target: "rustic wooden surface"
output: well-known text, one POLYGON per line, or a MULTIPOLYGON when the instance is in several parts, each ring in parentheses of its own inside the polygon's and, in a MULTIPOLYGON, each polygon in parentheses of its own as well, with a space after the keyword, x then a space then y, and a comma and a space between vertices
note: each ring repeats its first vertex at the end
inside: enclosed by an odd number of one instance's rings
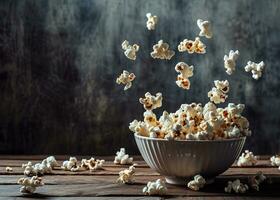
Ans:
MULTIPOLYGON (((19 192, 20 187, 16 182, 20 177, 24 177, 21 165, 28 161, 39 162, 47 156, 0 156, 0 200, 21 199, 63 199, 67 200, 78 199, 85 200, 94 199, 98 200, 109 199, 121 199, 125 200, 146 199, 183 199, 187 197, 194 200, 201 199, 207 199, 215 197, 215 199, 267 199, 276 199, 280 198, 280 171, 275 167, 270 166, 269 160, 269 156, 260 157, 257 166, 241 168, 234 164, 231 168, 216 178, 215 183, 206 186, 199 191, 193 191, 186 188, 186 186, 176 186, 167 184, 168 192, 166 196, 158 197, 149 197, 142 194, 142 189, 148 181, 155 180, 163 177, 153 170, 148 167, 140 156, 133 156, 137 165, 135 177, 135 183, 130 185, 121 185, 116 183, 119 171, 129 167, 125 166, 116 165, 112 162, 114 157, 103 157, 106 161, 104 169, 94 172, 85 171, 75 172, 64 171, 56 167, 52 174, 44 175, 43 180, 45 186, 37 188, 36 192, 32 195, 24 195, 19 192), (261 185, 259 192, 250 190, 245 194, 240 195, 224 193, 224 188, 228 181, 238 178, 247 183, 248 178, 259 171, 262 171, 268 178, 266 182, 261 185), (14 171, 9 173, 5 171, 6 166, 12 167, 14 171)), ((55 156, 61 165, 63 160, 68 159, 68 156, 55 156)), ((90 156, 76 157, 79 158, 89 158, 90 156)))

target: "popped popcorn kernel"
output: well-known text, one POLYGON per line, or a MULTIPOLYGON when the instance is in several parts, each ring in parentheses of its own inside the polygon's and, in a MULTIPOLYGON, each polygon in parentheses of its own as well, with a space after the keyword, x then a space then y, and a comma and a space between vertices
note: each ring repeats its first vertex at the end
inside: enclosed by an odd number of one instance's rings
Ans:
POLYGON ((162 41, 164 40, 159 40, 157 44, 153 45, 153 51, 151 53, 151 57, 155 59, 157 58, 158 59, 165 59, 169 60, 175 55, 175 51, 169 49, 169 45, 166 43, 162 41))
POLYGON ((130 88, 132 85, 132 81, 137 77, 133 74, 135 73, 131 73, 127 72, 129 71, 123 70, 122 74, 116 79, 116 83, 119 84, 123 84, 125 85, 124 90, 126 90, 130 88))
POLYGON ((124 42, 123 40, 122 46, 121 44, 123 51, 124 49, 124 53, 126 57, 132 60, 136 60, 136 52, 140 51, 139 50, 139 45, 136 44, 130 45, 128 41, 126 39, 124 42))
POLYGON ((224 68, 226 69, 226 73, 229 75, 230 75, 235 71, 236 65, 236 60, 237 60, 239 56, 239 52, 237 49, 236 51, 230 50, 229 55, 225 55, 224 58, 224 68))
POLYGON ((190 82, 188 78, 193 76, 193 66, 189 66, 189 65, 183 62, 180 62, 176 64, 175 69, 176 72, 180 73, 177 77, 176 84, 180 87, 184 89, 189 89, 190 87, 190 82))
POLYGON ((120 165, 132 164, 133 160, 133 159, 131 156, 130 158, 128 154, 126 154, 125 148, 121 148, 120 151, 117 151, 114 161, 115 164, 122 164, 120 165))
POLYGON ((6 172, 13 172, 13 168, 8 166, 5 168, 6 172))
POLYGON ((209 21, 203 21, 202 19, 198 19, 197 22, 197 24, 200 30, 199 36, 204 36, 209 39, 210 37, 211 39, 213 35, 212 31, 211 24, 209 21))
POLYGON ((251 61, 248 61, 247 65, 244 68, 246 72, 250 72, 252 73, 252 77, 256 80, 257 80, 262 76, 262 72, 265 66, 264 62, 262 61, 259 63, 255 63, 251 61))
POLYGON ((206 52, 206 46, 205 44, 201 42, 199 37, 196 37, 194 41, 186 39, 185 39, 181 42, 180 43, 178 46, 178 50, 179 52, 183 52, 187 51, 190 54, 196 53, 201 54, 205 54, 206 52))
POLYGON ((228 95, 225 94, 228 93, 229 89, 229 82, 227 80, 223 81, 216 80, 214 81, 215 87, 212 88, 211 91, 208 92, 208 96, 210 99, 210 101, 214 102, 216 104, 223 103, 227 99, 228 95))
POLYGON ((239 179, 236 179, 236 180, 232 182, 233 181, 229 181, 227 186, 224 188, 225 192, 230 193, 234 192, 237 193, 245 193, 249 188, 247 184, 245 184, 241 183, 239 179))
POLYGON ((34 166, 30 160, 28 163, 24 164, 22 164, 22 168, 24 168, 24 173, 26 176, 30 176, 43 175, 47 173, 51 173, 53 168, 59 165, 54 157, 55 156, 49 156, 40 163, 36 163, 34 166))
POLYGON ((88 159, 82 159, 81 162, 81 168, 83 168, 91 171, 95 171, 101 169, 103 169, 103 165, 105 162, 105 160, 101 160, 93 158, 89 158, 91 159, 86 160, 88 159))
POLYGON ((133 182, 133 178, 135 171, 135 166, 133 165, 131 166, 127 169, 125 169, 119 172, 119 176, 117 180, 117 183, 128 184, 133 182))
POLYGON ((148 185, 143 188, 143 193, 147 195, 162 195, 166 194, 167 189, 164 181, 160 179, 158 179, 154 182, 149 182, 146 184, 148 185))
POLYGON ((266 176, 260 171, 254 176, 249 178, 249 186, 253 189, 257 191, 259 191, 259 186, 262 182, 266 180, 266 176))
POLYGON ((280 169, 280 156, 278 155, 274 155, 276 156, 272 156, 270 159, 271 164, 272 166, 276 166, 279 167, 279 171, 280 169))
POLYGON ((158 21, 158 17, 154 15, 153 14, 153 17, 151 13, 147 13, 146 15, 147 19, 146 26, 148 30, 155 30, 155 27, 158 21))
POLYGON ((20 187, 20 192, 23 193, 34 193, 37 187, 43 186, 45 184, 42 182, 42 178, 41 178, 37 176, 34 176, 30 178, 20 178, 17 182, 17 184, 22 185, 21 189, 20 187))
POLYGON ((195 177, 194 175, 194 180, 193 180, 187 183, 189 184, 187 184, 188 188, 190 188, 192 190, 197 191, 202 188, 203 188, 206 183, 206 180, 200 175, 196 175, 195 177))
POLYGON ((253 153, 248 150, 245 150, 245 153, 242 153, 242 154, 239 158, 237 162, 237 165, 240 166, 251 166, 256 165, 257 161, 257 157, 256 156, 255 157, 253 153))
POLYGON ((148 91, 146 94, 145 92, 145 96, 144 98, 140 98, 139 101, 142 105, 143 104, 145 110, 153 110, 162 106, 162 94, 160 93, 156 93, 156 96, 151 95, 148 91))
POLYGON ((81 168, 78 166, 78 162, 76 158, 77 157, 70 157, 69 160, 64 161, 61 167, 61 169, 65 170, 66 171, 70 171, 75 172, 79 170, 81 168))

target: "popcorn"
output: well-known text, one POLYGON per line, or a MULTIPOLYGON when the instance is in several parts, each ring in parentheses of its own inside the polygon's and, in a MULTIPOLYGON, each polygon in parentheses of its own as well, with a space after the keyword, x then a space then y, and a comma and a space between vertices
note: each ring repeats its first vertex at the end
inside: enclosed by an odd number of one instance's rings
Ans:
POLYGON ((183 62, 180 62, 176 64, 175 69, 176 72, 180 73, 177 77, 177 79, 176 84, 180 87, 184 89, 189 89, 190 87, 190 82, 188 78, 193 76, 193 66, 189 66, 189 65, 183 62))
POLYGON ((13 172, 13 168, 8 166, 6 168, 6 172, 13 172))
POLYGON ((130 88, 132 85, 132 81, 137 77, 133 74, 135 73, 131 73, 127 72, 129 71, 123 70, 122 74, 116 79, 116 83, 119 84, 123 84, 125 85, 124 90, 126 90, 130 88))
POLYGON ((84 159, 82 159, 81 163, 81 167, 85 169, 87 169, 91 171, 94 171, 99 169, 103 169, 103 165, 105 162, 105 160, 101 160, 93 158, 88 159, 90 160, 84 159))
POLYGON ((194 175, 194 180, 193 180, 187 183, 189 184, 187 184, 188 188, 190 188, 192 190, 198 191, 199 189, 203 188, 206 183, 205 179, 200 175, 196 175, 195 177, 194 175))
POLYGON ((156 93, 156 96, 151 95, 148 91, 145 95, 145 98, 140 98, 139 101, 142 105, 143 104, 145 110, 153 110, 162 106, 162 94, 160 93, 156 93))
POLYGON ((252 75, 252 77, 256 80, 257 80, 262 76, 262 72, 265 66, 264 62, 262 61, 259 63, 255 63, 251 61, 248 61, 246 66, 244 68, 246 72, 247 72, 251 71, 252 75))
POLYGON ((20 185, 22 185, 21 189, 20 187, 20 192, 23 193, 31 193, 35 192, 36 188, 44 185, 43 181, 42 183, 42 178, 41 178, 37 176, 33 176, 32 178, 21 178, 16 182, 20 185))
POLYGON ((123 165, 128 164, 132 164, 133 160, 133 159, 131 156, 130 158, 128 154, 126 154, 125 149, 126 148, 121 148, 120 151, 117 152, 115 157, 114 162, 115 164, 119 164, 123 165))
POLYGON ((32 162, 28 162, 27 164, 22 164, 22 168, 24 168, 24 173, 26 176, 43 175, 46 173, 51 173, 53 168, 56 166, 58 166, 58 164, 54 156, 50 156, 45 159, 40 163, 36 163, 35 165, 32 165, 32 162))
POLYGON ((241 183, 239 179, 236 179, 236 180, 232 182, 233 181, 229 181, 227 187, 224 188, 225 192, 230 193, 233 191, 236 193, 244 193, 249 189, 247 184, 245 184, 241 183))
POLYGON ((69 160, 64 161, 61 167, 61 169, 65 170, 66 171, 70 171, 75 172, 79 170, 78 162, 76 158, 77 157, 70 157, 69 160))
POLYGON ((249 183, 250 187, 257 191, 259 191, 259 186, 266 178, 260 170, 256 175, 250 178, 249 179, 249 183))
POLYGON ((165 182, 160 179, 158 179, 154 182, 149 182, 146 184, 148 185, 143 188, 143 193, 147 195, 164 195, 166 193, 167 189, 165 183, 165 182))
POLYGON ((145 122, 142 122, 140 121, 135 120, 131 122, 129 126, 129 129, 133 132, 139 135, 149 137, 149 129, 145 122))
POLYGON ((209 21, 203 21, 202 19, 198 19, 197 22, 197 24, 200 30, 199 36, 205 36, 207 38, 212 38, 212 34, 213 36, 211 25, 209 21))
POLYGON ((132 183, 133 181, 133 176, 135 172, 135 166, 133 165, 131 166, 127 169, 125 169, 119 172, 119 178, 117 180, 118 183, 126 184, 128 183, 132 183))
POLYGON ((211 99, 209 100, 215 103, 215 104, 224 103, 228 96, 226 94, 229 90, 229 82, 227 80, 223 81, 216 80, 214 81, 215 87, 213 87, 211 91, 208 92, 208 97, 211 99))
POLYGON ((160 59, 165 59, 170 60, 175 54, 175 52, 174 51, 169 49, 169 45, 168 44, 163 42, 163 40, 159 40, 157 44, 153 45, 153 52, 151 52, 151 57, 155 59, 157 58, 160 59))
POLYGON ((178 46, 178 50, 179 52, 183 52, 187 51, 190 54, 196 53, 201 54, 205 54, 206 52, 206 45, 201 42, 199 37, 197 37, 196 36, 195 41, 190 40, 186 39, 185 39, 181 42, 180 43, 178 46))
POLYGON ((158 21, 158 20, 157 16, 154 15, 153 17, 151 13, 147 13, 146 15, 147 19, 146 25, 148 30, 155 30, 155 27, 158 21))
POLYGON ((136 60, 136 52, 140 51, 139 50, 139 45, 136 44, 130 45, 128 41, 126 39, 124 42, 123 40, 122 46, 121 44, 123 51, 124 49, 124 53, 126 57, 132 60, 136 60))
POLYGON ((237 162, 237 165, 240 166, 251 166, 256 165, 257 161, 257 157, 252 154, 254 153, 250 152, 248 151, 250 150, 245 150, 245 153, 242 153, 242 154, 239 158, 237 162))
POLYGON ((280 171, 280 156, 278 155, 275 156, 272 156, 270 159, 272 167, 273 166, 278 166, 280 171))
POLYGON ((237 49, 236 51, 230 50, 229 55, 225 55, 224 58, 224 66, 226 70, 226 72, 229 76, 230 75, 235 71, 236 64, 236 61, 239 56, 239 52, 237 49))

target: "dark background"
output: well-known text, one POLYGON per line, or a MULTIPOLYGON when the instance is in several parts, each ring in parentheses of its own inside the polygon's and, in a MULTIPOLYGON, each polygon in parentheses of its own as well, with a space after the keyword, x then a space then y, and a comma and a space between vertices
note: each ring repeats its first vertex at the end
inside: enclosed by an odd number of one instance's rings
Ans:
POLYGON ((165 109, 173 113, 183 103, 198 102, 207 103, 207 93, 211 88, 215 79, 229 79, 231 87, 228 102, 243 103, 247 106, 244 114, 250 121, 253 134, 246 142, 246 146, 256 154, 272 154, 280 152, 280 104, 279 100, 280 72, 280 0, 239 0, 235 1, 213 0, 164 1, 160 0, 95 0, 71 0, 66 1, 56 0, 0 0, 0 154, 93 154, 98 155, 113 154, 121 147, 127 147, 130 154, 138 153, 133 137, 128 128, 129 121, 142 118, 143 108, 137 101, 146 91, 163 93, 163 108, 158 109, 157 115, 165 109), (149 56, 153 44, 162 39, 170 44, 172 49, 177 48, 178 43, 185 38, 194 39, 199 31, 195 21, 199 18, 211 20, 215 36, 211 40, 203 39, 207 46, 207 55, 189 55, 178 51, 171 61, 154 60, 149 56), (177 74, 173 68, 179 60, 194 65, 194 76, 190 78, 192 88, 188 91, 178 88, 174 82, 177 74), (223 57, 230 49, 239 50, 240 54, 237 64, 237 71, 231 76, 226 75, 223 65, 223 57), (243 68, 248 60, 259 62, 263 60, 266 64, 264 75, 259 81, 253 80, 250 73, 246 73, 243 68), (131 89, 124 92, 123 87, 116 84, 115 79, 124 69, 134 72, 137 77, 131 89), (136 62, 126 59, 121 48, 121 44, 124 39, 141 46, 136 62), (160 18, 155 31, 147 31, 146 26, 146 12, 151 12, 160 18))

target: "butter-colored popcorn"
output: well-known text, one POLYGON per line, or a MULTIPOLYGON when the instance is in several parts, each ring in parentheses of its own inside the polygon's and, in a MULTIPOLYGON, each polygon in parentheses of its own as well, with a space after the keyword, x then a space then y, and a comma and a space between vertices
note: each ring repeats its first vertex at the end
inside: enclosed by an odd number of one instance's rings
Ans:
POLYGON ((143 188, 143 193, 147 195, 162 195, 166 194, 167 189, 164 181, 160 179, 158 179, 154 182, 149 182, 146 184, 148 185, 143 188))
POLYGON ((211 99, 209 100, 215 103, 215 104, 224 103, 228 96, 226 94, 229 90, 229 82, 227 80, 223 81, 215 80, 214 83, 215 87, 213 87, 211 91, 208 92, 208 97, 211 99))
POLYGON ((143 104, 145 110, 153 110, 162 106, 162 94, 160 93, 156 93, 156 96, 151 95, 148 91, 146 94, 145 92, 145 96, 144 98, 140 98, 139 101, 142 105, 143 104))
POLYGON ((239 158, 237 162, 237 165, 240 166, 251 166, 256 165, 257 161, 257 157, 253 155, 253 153, 248 150, 245 150, 245 153, 242 153, 242 154, 239 158))
POLYGON ((249 186, 254 189, 254 190, 259 191, 259 186, 262 182, 266 180, 266 177, 260 170, 256 175, 250 178, 249 179, 249 186))
POLYGON ((236 180, 232 182, 233 181, 229 181, 227 187, 224 188, 225 192, 230 193, 233 191, 233 192, 238 193, 245 193, 249 188, 247 184, 245 184, 241 183, 239 179, 236 179, 236 180))
POLYGON ((61 167, 61 169, 68 171, 70 171, 75 172, 79 170, 81 168, 78 166, 78 162, 76 158, 77 157, 70 157, 69 160, 64 161, 61 167))
POLYGON ((208 21, 203 21, 202 19, 198 19, 197 22, 197 24, 200 30, 199 36, 205 36, 207 38, 212 38, 213 32, 212 34, 212 30, 211 23, 208 21))
POLYGON ((271 165, 274 166, 278 166, 279 168, 278 169, 280 170, 280 156, 278 155, 274 155, 276 156, 272 156, 270 159, 271 165))
POLYGON ((81 167, 88 170, 93 171, 100 170, 98 169, 103 169, 103 165, 105 162, 105 160, 101 160, 93 158, 89 158, 91 159, 86 160, 88 159, 82 159, 81 162, 81 167))
POLYGON ((149 128, 146 123, 141 121, 134 120, 130 123, 129 128, 130 130, 135 133, 139 135, 149 137, 149 128))
POLYGON ((260 63, 256 63, 251 61, 248 61, 246 66, 244 68, 246 72, 250 72, 251 70, 252 76, 255 80, 257 80, 262 76, 262 72, 265 66, 264 62, 262 60, 260 63))
POLYGON ((151 53, 151 57, 155 59, 157 58, 158 59, 165 59, 169 60, 175 55, 175 51, 169 49, 169 45, 166 43, 162 41, 164 40, 159 40, 157 44, 153 45, 153 51, 151 53))
POLYGON ((196 36, 195 41, 190 40, 186 39, 185 39, 181 42, 180 43, 178 46, 178 50, 179 52, 183 52, 187 51, 190 54, 196 53, 201 54, 205 54, 206 52, 206 46, 205 44, 201 42, 199 37, 197 37, 196 36))
POLYGON ((125 169, 119 172, 119 176, 117 180, 117 183, 128 184, 133 182, 133 178, 135 171, 135 166, 133 165, 131 166, 127 169, 125 169))
POLYGON ((22 168, 24 168, 24 174, 27 176, 44 175, 46 173, 51 173, 53 168, 57 166, 59 165, 54 157, 54 156, 50 156, 45 159, 40 163, 36 163, 34 166, 31 161, 26 164, 22 164, 22 168))
POLYGON ((43 181, 42 183, 42 178, 41 178, 37 176, 34 176, 30 178, 21 178, 16 182, 20 185, 22 185, 21 189, 20 187, 20 192, 23 193, 31 193, 35 192, 36 188, 44 185, 43 181))
POLYGON ((176 64, 175 69, 176 72, 180 73, 177 77, 176 84, 180 87, 184 89, 189 89, 190 87, 190 82, 188 78, 193 76, 193 66, 189 66, 189 65, 183 62, 180 62, 176 64))
POLYGON ((6 168, 6 172, 13 172, 13 168, 8 166, 6 168))
POLYGON ((121 44, 123 51, 124 49, 124 53, 126 57, 132 60, 136 60, 136 52, 140 51, 139 50, 139 45, 136 44, 130 45, 128 41, 126 39, 124 42, 123 40, 122 46, 121 44))
POLYGON ((236 65, 236 60, 237 60, 239 56, 239 52, 237 49, 236 51, 230 50, 229 55, 225 55, 224 58, 224 66, 226 70, 226 72, 229 76, 230 75, 235 71, 236 65))
POLYGON ((116 83, 119 84, 123 84, 125 85, 124 90, 127 90, 128 89, 132 86, 132 82, 136 77, 134 73, 131 73, 125 70, 123 70, 122 74, 116 79, 116 83))
POLYGON ((197 191, 202 188, 203 188, 206 183, 205 179, 200 175, 196 175, 195 177, 194 175, 194 180, 193 180, 187 183, 189 184, 187 184, 188 188, 190 188, 192 190, 197 191))
POLYGON ((158 17, 154 15, 153 17, 151 13, 147 13, 146 15, 147 19, 146 26, 148 30, 155 30, 155 27, 158 21, 158 17))
POLYGON ((133 162, 133 157, 129 157, 128 153, 127 155, 125 149, 126 148, 121 148, 120 151, 117 151, 114 161, 115 164, 122 164, 120 165, 132 164, 133 162))

